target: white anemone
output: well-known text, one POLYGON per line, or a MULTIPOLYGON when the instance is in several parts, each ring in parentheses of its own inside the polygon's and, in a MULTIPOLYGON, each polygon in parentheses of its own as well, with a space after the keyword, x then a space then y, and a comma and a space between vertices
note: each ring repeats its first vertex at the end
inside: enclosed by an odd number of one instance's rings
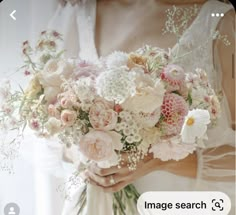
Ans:
POLYGON ((189 111, 189 112, 185 119, 185 121, 181 131, 182 141, 185 143, 195 143, 197 137, 198 138, 203 138, 207 130, 207 124, 211 123, 210 122, 210 115, 208 111, 207 110, 195 109, 191 111, 189 111))

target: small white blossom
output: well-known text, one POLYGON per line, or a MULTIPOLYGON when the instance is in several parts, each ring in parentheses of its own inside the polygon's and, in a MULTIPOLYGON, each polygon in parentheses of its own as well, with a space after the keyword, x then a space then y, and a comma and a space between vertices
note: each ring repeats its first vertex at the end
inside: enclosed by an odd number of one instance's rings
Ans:
POLYGON ((118 104, 122 103, 128 98, 136 93, 135 77, 134 73, 130 72, 127 71, 126 68, 114 68, 103 73, 99 76, 96 82, 96 88, 99 95, 109 101, 113 101, 118 104))

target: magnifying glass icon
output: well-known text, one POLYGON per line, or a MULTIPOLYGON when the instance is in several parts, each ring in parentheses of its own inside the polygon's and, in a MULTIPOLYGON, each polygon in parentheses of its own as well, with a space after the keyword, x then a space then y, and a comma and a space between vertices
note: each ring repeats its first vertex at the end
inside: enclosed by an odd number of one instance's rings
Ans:
POLYGON ((219 208, 220 210, 221 206, 219 202, 215 202, 215 207, 219 208))

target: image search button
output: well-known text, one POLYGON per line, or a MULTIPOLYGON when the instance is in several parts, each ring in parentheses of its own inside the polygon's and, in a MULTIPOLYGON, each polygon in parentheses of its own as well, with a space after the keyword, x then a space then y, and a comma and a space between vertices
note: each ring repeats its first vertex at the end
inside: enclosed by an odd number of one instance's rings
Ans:
POLYGON ((231 206, 231 202, 229 197, 225 193, 221 192, 195 191, 197 192, 172 192, 147 192, 142 194, 139 198, 137 204, 137 208, 140 214, 145 215, 152 215, 156 214, 161 215, 187 215, 191 214, 192 215, 207 214, 222 215, 226 215, 230 212, 231 206))

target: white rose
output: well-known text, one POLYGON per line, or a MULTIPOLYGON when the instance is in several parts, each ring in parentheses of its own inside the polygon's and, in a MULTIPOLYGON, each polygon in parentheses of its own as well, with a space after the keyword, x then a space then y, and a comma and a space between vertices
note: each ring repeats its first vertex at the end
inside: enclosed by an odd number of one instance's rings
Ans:
POLYGON ((60 120, 57 119, 53 117, 49 118, 49 119, 45 125, 46 128, 50 135, 53 135, 57 133, 61 130, 62 126, 60 120))
POLYGON ((160 80, 158 80, 155 82, 151 80, 151 78, 146 75, 141 75, 137 80, 138 84, 137 82, 136 94, 125 101, 122 105, 123 108, 137 113, 143 112, 144 113, 152 113, 159 108, 162 104, 165 91, 164 86, 160 80))
POLYGON ((63 79, 68 79, 71 75, 73 72, 73 65, 70 63, 63 60, 57 60, 53 59, 55 60, 49 60, 39 75, 39 80, 44 89, 45 95, 46 100, 49 102, 55 98, 60 91, 60 87, 63 82, 63 79))

